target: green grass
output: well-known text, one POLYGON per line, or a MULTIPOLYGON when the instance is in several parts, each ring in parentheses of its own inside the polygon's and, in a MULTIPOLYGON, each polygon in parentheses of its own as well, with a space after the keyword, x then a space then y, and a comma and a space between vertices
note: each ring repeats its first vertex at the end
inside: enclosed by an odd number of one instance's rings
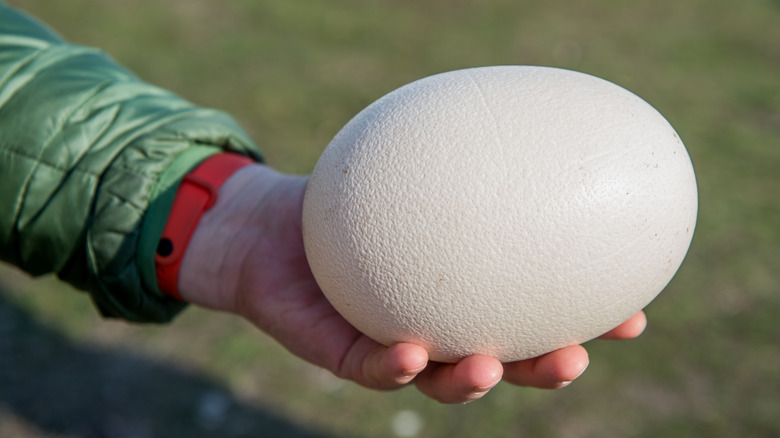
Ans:
MULTIPOLYGON (((71 0, 67 2, 11 1, 40 17, 72 41, 103 48, 144 79, 173 90, 195 102, 231 112, 260 144, 271 165, 289 172, 308 173, 332 136, 359 110, 388 91, 426 75, 463 67, 497 64, 541 64, 576 69, 611 80, 645 98, 670 120, 691 152, 700 191, 699 221, 690 253, 675 279, 647 310, 651 322, 646 333, 635 342, 590 342, 591 366, 585 375, 570 387, 553 393, 502 385, 481 401, 465 406, 440 406, 407 389, 393 393, 379 393, 342 383, 289 355, 261 333, 230 317, 192 310, 168 327, 139 327, 99 320, 82 294, 67 292, 54 281, 14 282, 11 301, 76 345, 95 345, 110 351, 129 351, 210 377, 236 398, 325 436, 392 437, 392 416, 403 410, 413 410, 424 418, 424 437, 780 436, 780 374, 780 323, 780 115, 780 2, 773 0, 726 0, 543 2, 500 0, 377 0, 167 1, 71 0)), ((61 431, 36 424, 35 417, 13 423, 14 406, 1 406, 0 433, 14 429, 19 437, 59 436, 61 431)))

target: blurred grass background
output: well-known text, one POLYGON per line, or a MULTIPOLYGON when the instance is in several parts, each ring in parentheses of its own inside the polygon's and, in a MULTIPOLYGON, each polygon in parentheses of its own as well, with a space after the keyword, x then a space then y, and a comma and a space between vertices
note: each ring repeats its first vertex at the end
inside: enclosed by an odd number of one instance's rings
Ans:
POLYGON ((575 69, 608 79, 642 96, 670 120, 688 148, 697 174, 700 193, 699 221, 689 256, 668 288, 647 309, 651 325, 635 342, 590 342, 591 366, 571 387, 552 392, 501 385, 482 400, 465 406, 441 406, 408 389, 392 393, 373 392, 337 380, 289 355, 271 340, 235 318, 190 309, 169 327, 142 327, 100 320, 85 297, 48 278, 31 280, 6 267, 0 275, 0 437, 302 436, 309 437, 654 437, 658 436, 755 437, 780 436, 780 149, 780 2, 774 0, 589 1, 585 2, 510 0, 287 0, 218 2, 211 0, 70 0, 66 2, 16 0, 9 2, 41 18, 72 42, 100 47, 148 81, 173 90, 198 104, 223 109, 234 115, 261 146, 271 166, 289 172, 308 173, 332 136, 360 109, 391 90, 423 76, 464 67, 500 64, 539 64, 575 69), (3 360, 3 352, 16 351, 15 360, 3 360))

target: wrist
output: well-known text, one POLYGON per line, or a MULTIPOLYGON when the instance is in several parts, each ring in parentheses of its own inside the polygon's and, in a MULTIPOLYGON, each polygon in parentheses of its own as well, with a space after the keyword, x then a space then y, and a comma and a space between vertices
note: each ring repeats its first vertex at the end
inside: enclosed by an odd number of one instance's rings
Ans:
POLYGON ((284 175, 264 165, 252 165, 239 170, 224 183, 220 189, 215 206, 204 213, 191 238, 180 267, 179 288, 183 300, 208 308, 241 314, 240 295, 244 287, 258 287, 244 279, 250 271, 262 270, 265 262, 275 257, 279 246, 286 244, 279 241, 280 237, 289 236, 286 240, 300 240, 300 208, 307 178, 284 175))
POLYGON ((181 300, 178 281, 181 263, 191 238, 203 214, 214 206, 218 198, 220 187, 238 170, 253 163, 249 158, 236 154, 223 153, 209 156, 186 174, 180 183, 156 250, 155 259, 155 268, 158 287, 165 294, 181 300))

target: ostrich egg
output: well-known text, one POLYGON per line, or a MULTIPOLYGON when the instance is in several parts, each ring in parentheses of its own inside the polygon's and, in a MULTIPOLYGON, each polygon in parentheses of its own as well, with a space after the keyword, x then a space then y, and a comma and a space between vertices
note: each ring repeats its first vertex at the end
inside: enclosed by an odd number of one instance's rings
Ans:
POLYGON ((317 162, 306 191, 303 213, 303 235, 307 258, 318 285, 337 311, 357 329, 384 345, 410 341, 426 348, 432 361, 452 362, 473 354, 487 354, 506 362, 525 359, 595 338, 619 325, 654 299, 678 270, 691 242, 697 215, 697 187, 690 158, 679 136, 662 115, 636 95, 606 80, 564 69, 528 66, 496 66, 460 70, 427 77, 394 90, 362 110, 338 132, 317 162))

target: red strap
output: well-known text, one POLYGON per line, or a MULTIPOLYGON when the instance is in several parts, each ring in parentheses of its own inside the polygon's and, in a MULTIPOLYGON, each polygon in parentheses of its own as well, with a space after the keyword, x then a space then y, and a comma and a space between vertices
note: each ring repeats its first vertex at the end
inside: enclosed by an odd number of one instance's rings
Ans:
POLYGON ((251 159, 240 155, 229 153, 221 153, 207 158, 184 177, 179 187, 168 219, 159 243, 155 259, 158 285, 162 292, 177 299, 181 299, 178 289, 178 281, 179 271, 183 255, 202 215, 216 203, 218 191, 222 184, 240 168, 253 163, 251 159))

